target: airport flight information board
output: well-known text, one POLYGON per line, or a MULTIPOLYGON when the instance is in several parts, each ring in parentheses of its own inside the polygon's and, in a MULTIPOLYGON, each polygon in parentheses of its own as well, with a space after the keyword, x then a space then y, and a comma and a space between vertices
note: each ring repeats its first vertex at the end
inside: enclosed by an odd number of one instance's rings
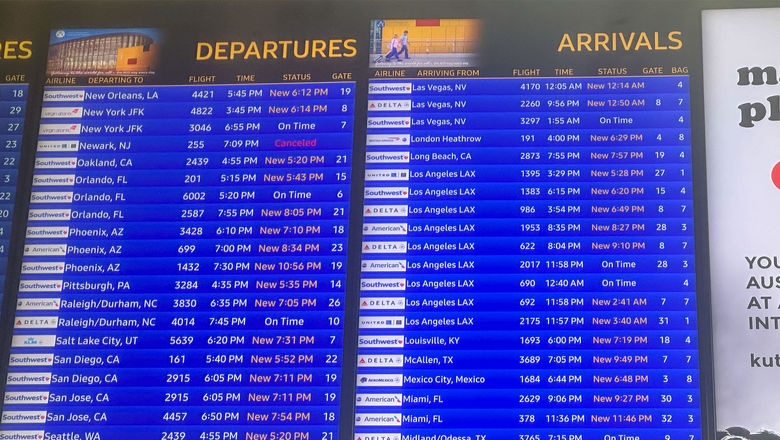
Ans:
MULTIPOLYGON (((512 0, 435 2, 279 1, 231 3, 115 2, 110 9, 91 2, 41 6, 47 19, 25 8, 15 16, 39 17, 29 38, 14 26, 0 38, 0 117, 0 149, 0 247, 3 299, 0 314, 0 375, 4 382, 0 440, 705 440, 713 437, 707 232, 701 100, 702 74, 696 61, 698 16, 640 2, 628 11, 601 0, 575 14, 548 3, 531 8, 512 0), (6 52, 13 41, 24 41, 27 52, 6 52), (28 55, 29 62, 10 65, 5 57, 28 55)), ((8 12, 0 0, 0 25, 8 12)))
POLYGON ((293 433, 324 439, 337 438, 341 372, 354 83, 235 84, 237 85, 46 88, 44 96, 5 403, 4 426, 45 420, 47 433, 76 432, 108 438, 192 438, 236 434, 245 439, 257 431, 282 438, 293 433))
POLYGON ((382 434, 425 438, 442 435, 488 439, 585 438, 700 439, 689 101, 689 82, 686 76, 627 76, 616 77, 372 80, 369 84, 358 357, 356 432, 371 437, 382 434))

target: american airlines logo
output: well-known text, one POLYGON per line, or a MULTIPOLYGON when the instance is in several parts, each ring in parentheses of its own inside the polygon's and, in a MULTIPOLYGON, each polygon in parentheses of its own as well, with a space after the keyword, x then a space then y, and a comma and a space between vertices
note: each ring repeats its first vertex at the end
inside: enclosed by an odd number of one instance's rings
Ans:
POLYGON ((62 280, 21 280, 19 286, 19 292, 61 292, 62 288, 62 280))
POLYGON ((376 328, 383 328, 399 329, 404 328, 404 318, 400 316, 361 316, 359 319, 359 328, 375 329, 376 328))
POLYGON ((362 355, 358 356, 357 367, 402 367, 404 362, 403 355, 394 355, 378 354, 376 355, 362 355))
POLYGON ((369 223, 363 225, 363 235, 407 235, 408 231, 408 225, 405 223, 369 223))
POLYGON ((371 335, 373 336, 359 336, 358 343, 358 347, 373 348, 377 348, 381 347, 386 348, 404 348, 404 340, 402 335, 381 335, 377 336, 371 335))
POLYGON ((17 310, 59 310, 61 302, 59 298, 18 298, 17 303, 17 310))
POLYGON ((367 128, 409 128, 411 125, 411 117, 368 117, 367 120, 367 128))
POLYGON ((9 360, 9 366, 49 366, 53 365, 53 353, 35 354, 37 353, 11 353, 9 360))
POLYGON ((360 309, 365 310, 401 310, 405 309, 405 299, 401 297, 362 297, 360 300, 360 309))
POLYGON ((12 347, 54 347, 56 339, 55 335, 14 335, 12 338, 12 347))
POLYGON ((74 157, 57 158, 49 157, 43 158, 36 158, 35 163, 35 168, 40 169, 72 169, 76 168, 77 163, 77 159, 74 157))
POLYGON ((14 321, 14 327, 26 329, 27 328, 57 328, 58 324, 57 317, 51 316, 27 316, 23 317, 16 317, 14 321))
POLYGON ((383 99, 379 100, 373 99, 368 99, 368 111, 411 111, 412 101, 409 99, 402 100, 400 99, 383 99))
POLYGON ((75 174, 37 174, 33 176, 33 186, 73 186, 75 182, 75 174))
POLYGON ((50 385, 52 374, 47 372, 43 373, 8 373, 7 378, 7 383, 11 385, 50 385))
POLYGON ((364 241, 362 244, 362 253, 407 253, 407 241, 364 241))
POLYGON ((39 135, 79 135, 81 132, 81 124, 76 123, 72 124, 40 124, 39 135))
POLYGON ((405 272, 407 269, 407 264, 406 260, 365 260, 361 262, 361 271, 366 272, 405 272))
POLYGON ((44 107, 41 114, 41 118, 81 118, 83 115, 83 107, 44 107))
POLYGON ((49 400, 49 391, 36 391, 34 392, 6 392, 4 396, 4 404, 46 404, 49 400))
POLYGON ((69 140, 51 141, 48 140, 44 141, 39 141, 37 145, 37 151, 42 152, 73 152, 78 151, 79 146, 79 142, 74 140, 69 140))
POLYGON ((3 411, 2 416, 2 423, 31 424, 41 424, 46 422, 47 411, 43 410, 44 411, 3 411))
POLYGON ((28 227, 26 231, 26 238, 67 238, 69 235, 69 228, 66 226, 55 226, 51 227, 28 227))
POLYGON ((44 90, 43 101, 46 102, 55 102, 80 101, 84 101, 85 97, 85 93, 84 90, 44 90))
POLYGON ((391 278, 371 279, 365 278, 360 280, 360 286, 361 290, 369 291, 374 290, 390 290, 401 291, 406 290, 406 280, 402 278, 391 278))
POLYGON ((357 386, 362 387, 399 387, 403 385, 403 374, 357 374, 357 386))
POLYGON ((401 414, 389 413, 357 413, 355 417, 355 426, 401 426, 401 414))
POLYGON ((64 273, 64 262, 27 262, 22 263, 21 274, 60 274, 64 273))
POLYGON ((366 152, 366 163, 409 163, 410 159, 410 152, 366 152))
POLYGON ((367 146, 378 146, 401 145, 410 145, 410 136, 407 134, 368 134, 366 142, 367 146))
POLYGON ((371 169, 365 171, 365 181, 409 181, 409 171, 406 169, 371 169))
POLYGON ((374 199, 395 198, 404 199, 408 198, 409 194, 409 187, 366 187, 364 193, 364 198, 369 199, 374 199))
POLYGON ((369 89, 368 93, 385 94, 412 94, 412 83, 369 83, 369 89))
POLYGON ((64 220, 71 220, 71 209, 30 209, 28 212, 28 220, 33 221, 41 221, 64 220))
POLYGON ((403 395, 399 393, 388 393, 378 394, 358 393, 356 396, 356 406, 402 406, 403 399, 403 395))
POLYGON ((364 217, 406 217, 408 214, 408 205, 364 205, 363 211, 364 217))
POLYGON ((67 245, 63 244, 31 244, 25 246, 24 251, 24 256, 59 256, 66 255, 67 251, 67 245))

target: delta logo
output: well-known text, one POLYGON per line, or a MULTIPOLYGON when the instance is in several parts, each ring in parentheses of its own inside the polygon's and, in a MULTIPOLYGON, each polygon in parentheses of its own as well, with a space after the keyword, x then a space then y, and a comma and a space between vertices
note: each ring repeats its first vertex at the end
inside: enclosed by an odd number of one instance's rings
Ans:
POLYGON ((360 281, 361 290, 369 291, 378 290, 390 290, 401 291, 406 290, 406 280, 401 278, 395 278, 369 279, 367 278, 360 281))
POLYGON ((401 310, 405 309, 405 302, 404 298, 392 297, 371 297, 367 298, 361 298, 360 303, 360 309, 365 310, 401 310))
POLYGON ((358 367, 403 367, 403 355, 361 355, 358 359, 358 367))
POLYGON ((368 134, 366 140, 367 146, 388 146, 399 145, 406 146, 410 145, 410 139, 409 135, 405 134, 368 134))
POLYGON ((368 117, 367 120, 367 128, 409 128, 411 125, 411 117, 368 117))
POLYGON ((404 100, 398 99, 393 99, 371 100, 371 98, 368 102, 368 111, 410 111, 412 107, 412 101, 409 99, 404 100))
POLYGON ((57 317, 45 316, 47 317, 36 316, 38 317, 17 317, 14 322, 14 328, 57 328, 58 324, 58 320, 57 317))
POLYGON ((408 198, 409 194, 409 187, 369 187, 365 189, 364 194, 364 198, 369 199, 389 198, 390 199, 404 199, 408 198))
POLYGON ((359 434, 355 434, 354 440, 402 440, 401 433, 361 433, 359 434))
POLYGON ((402 335, 380 335, 376 336, 372 335, 373 336, 359 336, 358 343, 358 347, 365 348, 377 348, 381 347, 388 348, 404 348, 404 340, 402 335))
MULTIPOLYGON (((410 159, 410 152, 366 152, 366 163, 409 163, 410 159)), ((366 173, 376 171, 381 171, 379 170, 368 170, 366 173)))
POLYGON ((365 217, 404 217, 408 215, 408 205, 364 205, 363 212, 365 217))
POLYGON ((412 94, 412 83, 369 83, 369 94, 412 94))
POLYGON ((406 241, 374 241, 370 242, 363 242, 362 247, 362 253, 406 253, 408 245, 406 241))

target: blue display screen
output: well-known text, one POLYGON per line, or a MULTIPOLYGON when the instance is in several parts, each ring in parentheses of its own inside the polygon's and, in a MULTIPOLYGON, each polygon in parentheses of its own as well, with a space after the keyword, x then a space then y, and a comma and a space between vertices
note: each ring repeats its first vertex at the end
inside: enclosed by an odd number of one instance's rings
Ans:
POLYGON ((337 438, 341 397, 344 311, 355 84, 351 82, 269 84, 47 87, 44 91, 3 417, 3 433, 77 439, 209 439, 328 440, 337 438))
POLYGON ((694 245, 689 80, 688 76, 371 80, 369 84, 355 424, 355 440, 631 440, 692 440, 701 438, 694 245))

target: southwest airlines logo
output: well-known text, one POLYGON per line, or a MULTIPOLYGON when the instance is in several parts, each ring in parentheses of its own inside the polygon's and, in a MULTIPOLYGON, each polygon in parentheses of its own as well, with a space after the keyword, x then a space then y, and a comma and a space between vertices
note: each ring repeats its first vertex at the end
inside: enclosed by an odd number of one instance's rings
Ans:
POLYGON ((20 280, 19 291, 22 292, 42 292, 46 291, 57 292, 61 292, 62 288, 62 280, 20 280))
POLYGON ((47 411, 3 411, 2 416, 2 423, 36 424, 41 423, 45 423, 46 419, 47 411))
POLYGON ((4 396, 4 404, 44 404, 48 403, 49 397, 49 391, 43 391, 41 392, 6 392, 4 396))
POLYGON ((45 431, 21 430, 4 430, 0 432, 0 440, 44 440, 45 431))
POLYGON ((411 117, 368 117, 367 120, 367 128, 409 128, 411 125, 411 117))
POLYGON ((404 340, 402 335, 383 335, 375 336, 371 336, 359 336, 358 347, 376 348, 380 347, 389 348, 400 348, 404 347, 404 340))
POLYGON ((401 291, 406 290, 406 280, 402 278, 372 279, 365 278, 360 281, 361 284, 360 288, 367 291, 374 290, 396 290, 401 291))
POLYGON ((66 192, 32 192, 31 195, 30 203, 72 203, 73 199, 73 192, 66 192))
POLYGON ((385 94, 411 94, 412 90, 412 83, 370 83, 368 93, 385 94))
POLYGON ((408 198, 409 192, 409 187, 370 187, 365 189, 364 196, 366 199, 389 198, 401 198, 405 199, 408 198))
POLYGON ((26 231, 26 238, 67 238, 69 235, 69 228, 66 226, 56 226, 52 227, 28 227, 26 231))
POLYGON ((30 209, 28 213, 28 220, 35 221, 69 220, 70 220, 71 216, 71 209, 30 209))
POLYGON ((64 262, 29 262, 24 264, 23 262, 21 272, 23 274, 60 274, 64 273, 64 262))
POLYGON ((69 101, 83 101, 85 98, 85 92, 82 90, 66 90, 58 91, 44 91, 43 101, 46 102, 69 101))
POLYGON ((42 169, 57 169, 62 168, 71 169, 76 168, 77 163, 77 159, 74 157, 58 158, 54 158, 49 157, 45 158, 36 158, 35 163, 35 168, 42 169))
POLYGON ((28 353, 17 354, 12 353, 10 356, 9 363, 10 366, 49 366, 53 365, 53 353, 46 353, 42 354, 28 353))
POLYGON ((366 152, 366 163, 409 163, 410 159, 410 152, 366 152))
POLYGON ((52 373, 8 373, 7 380, 7 384, 18 385, 49 385, 51 382, 52 373))
POLYGON ((43 186, 73 186, 75 182, 75 174, 59 174, 41 175, 43 174, 33 176, 33 185, 36 186, 40 185, 43 186))

